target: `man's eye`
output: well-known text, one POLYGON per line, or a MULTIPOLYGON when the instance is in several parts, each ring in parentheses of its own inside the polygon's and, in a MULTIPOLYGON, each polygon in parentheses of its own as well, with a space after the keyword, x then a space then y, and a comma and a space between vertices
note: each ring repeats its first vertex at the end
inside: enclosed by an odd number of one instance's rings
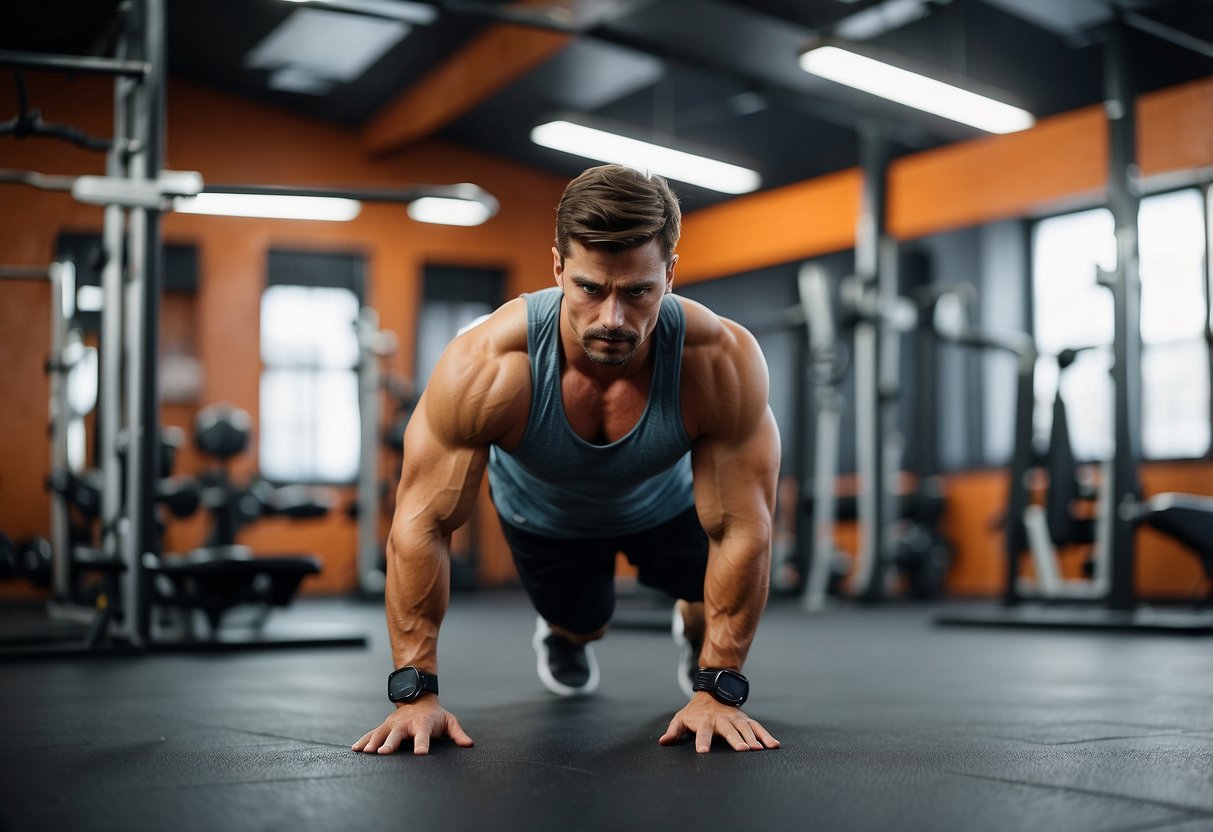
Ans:
POLYGON ((581 288, 582 288, 585 293, 590 294, 594 294, 598 292, 599 287, 595 286, 587 285, 583 284, 581 288))
POLYGON ((630 290, 630 294, 634 297, 641 297, 647 294, 651 291, 649 287, 638 287, 630 290))

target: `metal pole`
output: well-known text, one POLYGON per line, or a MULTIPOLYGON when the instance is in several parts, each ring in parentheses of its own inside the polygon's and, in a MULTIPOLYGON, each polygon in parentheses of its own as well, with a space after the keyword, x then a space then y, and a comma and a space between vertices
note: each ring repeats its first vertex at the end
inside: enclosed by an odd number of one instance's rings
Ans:
MULTIPOLYGON (((129 320, 130 388, 129 392, 131 432, 128 491, 131 521, 138 557, 131 572, 128 598, 133 602, 127 607, 133 626, 133 640, 140 645, 147 641, 150 625, 149 605, 145 596, 144 559, 159 559, 160 545, 155 506, 156 486, 160 475, 158 370, 159 328, 158 324, 163 265, 159 212, 154 209, 134 209, 129 236, 131 314, 129 320)), ((143 0, 139 34, 142 57, 152 66, 133 102, 137 150, 132 154, 130 176, 137 181, 157 178, 162 167, 164 135, 164 0, 143 0)))
POLYGON ((1129 33, 1122 20, 1114 21, 1109 28, 1105 56, 1105 85, 1109 135, 1109 172, 1108 199, 1115 225, 1117 260, 1114 271, 1100 274, 1101 281, 1112 290, 1114 310, 1114 456, 1109 472, 1111 525, 1110 556, 1111 564, 1110 585, 1106 604, 1110 609, 1128 611, 1137 605, 1133 586, 1135 510, 1139 497, 1137 470, 1140 442, 1140 292, 1138 226, 1139 198, 1139 173, 1136 163, 1136 138, 1135 99, 1127 44, 1129 33))
POLYGON ((883 595, 885 535, 889 520, 885 495, 887 488, 884 472, 886 449, 882 427, 882 389, 885 372, 882 368, 886 336, 879 309, 887 288, 881 274, 888 258, 882 256, 885 222, 887 146, 877 126, 867 123, 860 130, 863 196, 856 241, 856 295, 862 310, 854 334, 857 463, 860 489, 858 503, 860 534, 853 586, 859 599, 870 601, 878 600, 883 595), (872 309, 878 310, 876 315, 865 314, 872 309))
MULTIPOLYGON (((126 212, 116 204, 105 207, 102 239, 104 260, 101 273, 102 303, 99 339, 100 355, 97 443, 99 466, 102 478, 100 514, 102 552, 107 560, 129 564, 133 559, 130 549, 130 529, 126 517, 119 440, 123 425, 124 355, 124 241, 126 212)), ((119 78, 114 83, 113 142, 107 156, 106 176, 126 177, 126 149, 129 136, 128 101, 136 84, 133 79, 119 78)), ((129 618, 111 626, 125 637, 130 628, 129 618)), ((120 56, 125 52, 127 40, 124 36, 118 48, 120 56)), ((125 586, 122 599, 109 599, 109 603, 126 603, 125 586)))
MULTIPOLYGON (((74 310, 75 272, 73 263, 66 261, 52 264, 49 270, 52 289, 51 297, 50 402, 51 432, 51 472, 66 471, 72 473, 69 466, 68 435, 72 414, 68 392, 68 331, 74 310)), ((51 495, 52 594, 55 599, 67 601, 71 591, 71 559, 68 511, 64 495, 54 490, 51 495)))
POLYGON ((0 50, 0 68, 25 68, 76 73, 112 75, 139 78, 147 75, 150 71, 150 65, 146 61, 115 59, 88 56, 58 55, 0 50))
POLYGON ((360 429, 361 446, 357 496, 358 506, 358 552, 357 556, 359 589, 366 594, 382 594, 387 580, 380 565, 382 549, 379 537, 379 478, 380 392, 378 315, 372 307, 363 307, 357 324, 360 348, 359 377, 360 429))

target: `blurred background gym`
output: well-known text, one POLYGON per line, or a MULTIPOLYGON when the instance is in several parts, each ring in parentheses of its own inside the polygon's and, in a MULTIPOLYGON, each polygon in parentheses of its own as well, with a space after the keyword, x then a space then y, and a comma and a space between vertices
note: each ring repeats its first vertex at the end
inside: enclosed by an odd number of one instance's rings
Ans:
POLYGON ((1213 826, 1213 655, 1213 268, 1213 3, 1192 0, 2 0, 0 19, 0 647, 3 659, 0 828, 257 828, 397 825, 407 815, 444 828, 585 828, 741 820, 772 828, 1195 829, 1213 826), (528 610, 486 489, 451 547, 452 606, 443 633, 443 698, 478 741, 477 749, 439 748, 423 778, 412 759, 363 760, 346 749, 388 711, 381 678, 392 669, 383 620, 384 547, 400 471, 402 431, 443 349, 461 328, 519 294, 550 286, 554 207, 571 177, 606 160, 665 174, 685 212, 674 290, 750 328, 764 348, 783 451, 769 609, 751 654, 752 713, 785 742, 779 753, 696 761, 655 741, 679 701, 667 674, 669 602, 640 588, 621 558, 616 632, 603 643, 603 660, 637 678, 605 685, 599 703, 552 703, 536 683, 528 643, 528 610))

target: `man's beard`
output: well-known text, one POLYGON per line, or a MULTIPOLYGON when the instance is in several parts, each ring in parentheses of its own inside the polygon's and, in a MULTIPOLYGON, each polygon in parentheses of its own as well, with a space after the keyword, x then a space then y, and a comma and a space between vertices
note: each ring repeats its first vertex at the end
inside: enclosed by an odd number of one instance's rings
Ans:
POLYGON ((624 329, 610 330, 600 329, 588 331, 582 336, 582 343, 583 349, 588 359, 597 364, 607 366, 620 366, 625 364, 633 357, 637 350, 640 342, 639 333, 624 329), (602 339, 614 341, 626 341, 631 344, 631 348, 626 354, 605 354, 593 352, 589 343, 594 339, 602 339))

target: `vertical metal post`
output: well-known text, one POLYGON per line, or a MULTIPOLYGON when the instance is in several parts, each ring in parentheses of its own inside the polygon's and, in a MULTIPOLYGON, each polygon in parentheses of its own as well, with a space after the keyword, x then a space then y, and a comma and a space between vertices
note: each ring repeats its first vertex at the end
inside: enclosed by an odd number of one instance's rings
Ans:
MULTIPOLYGON (((127 229, 126 346, 126 517, 131 538, 123 584, 126 636, 137 647, 147 643, 150 621, 144 576, 145 558, 160 556, 155 507, 156 484, 159 477, 158 324, 162 264, 158 210, 133 209, 127 229)), ((164 0, 143 0, 135 8, 143 13, 130 16, 131 43, 151 68, 129 100, 130 134, 133 141, 128 164, 128 176, 135 181, 158 178, 162 158, 164 97, 164 0)))
POLYGON ((1111 568, 1107 607, 1115 610, 1130 611, 1137 605, 1134 590, 1134 510, 1139 497, 1137 470, 1140 442, 1140 291, 1138 235, 1139 173, 1136 163, 1136 134, 1135 101, 1127 41, 1130 34, 1121 19, 1109 26, 1105 57, 1105 105, 1108 117, 1109 153, 1108 199, 1115 225, 1117 260, 1113 272, 1100 274, 1101 281, 1112 291, 1114 315, 1114 458, 1109 468, 1111 527, 1110 554, 1111 568))
MULTIPOLYGON (((102 302, 99 340, 100 354, 97 447, 102 480, 100 504, 101 548, 107 560, 120 560, 129 567, 134 559, 126 510, 126 496, 123 490, 123 461, 120 456, 119 441, 124 424, 123 404, 125 352, 123 334, 125 328, 124 261, 126 212, 115 204, 105 207, 102 241, 104 259, 101 274, 102 302)), ((113 138, 107 159, 106 174, 112 177, 125 177, 127 172, 126 150, 129 139, 129 100, 138 82, 130 78, 116 78, 114 83, 113 138)), ((131 619, 126 618, 111 626, 124 637, 129 633, 131 619)), ((125 58, 129 39, 124 26, 117 57, 125 58)), ((126 605, 126 588, 124 584, 121 599, 109 599, 109 603, 126 605)))
POLYGON ((861 311, 854 335, 857 460, 860 492, 858 502, 860 537, 853 587, 861 600, 874 601, 883 595, 886 543, 885 538, 890 521, 885 468, 887 450, 884 436, 883 389, 889 368, 885 367, 888 338, 895 337, 879 313, 881 301, 887 298, 890 278, 894 295, 896 291, 896 274, 888 275, 893 264, 889 261, 885 227, 887 144, 876 126, 866 123, 860 130, 863 192, 856 242, 856 293, 861 311))
POLYGON ((372 307, 363 307, 356 325, 360 349, 360 358, 358 367, 361 445, 357 495, 358 515, 357 528, 357 561, 359 590, 368 594, 381 594, 386 584, 386 577, 381 567, 382 547, 379 536, 379 486, 380 387, 378 314, 372 307))
MULTIPOLYGON (((77 342, 74 356, 69 354, 69 328, 74 312, 75 290, 75 270, 72 261, 52 263, 48 273, 51 285, 50 411, 51 417, 51 472, 66 471, 71 473, 69 446, 69 434, 74 416, 69 400, 69 362, 80 359, 83 347, 77 342)), ((71 592, 71 547, 68 513, 65 496, 53 491, 50 500, 51 515, 52 581, 52 598, 66 602, 71 592)))

